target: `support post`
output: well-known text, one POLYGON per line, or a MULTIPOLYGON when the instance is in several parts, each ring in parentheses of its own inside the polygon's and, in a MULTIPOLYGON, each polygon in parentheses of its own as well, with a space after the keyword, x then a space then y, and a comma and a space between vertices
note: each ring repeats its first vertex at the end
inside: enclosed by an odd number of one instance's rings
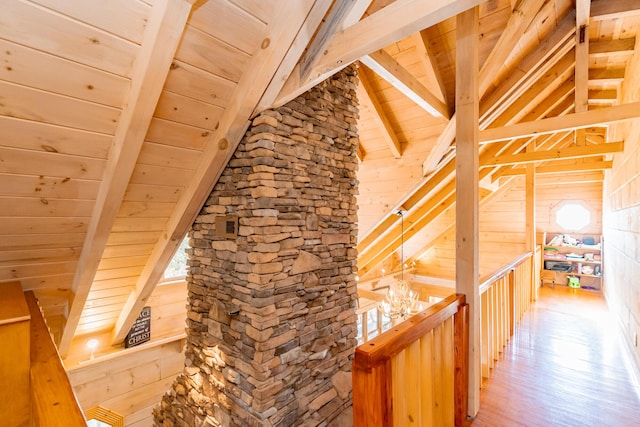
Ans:
POLYGON ((480 306, 479 283, 479 224, 478 220, 479 208, 479 58, 478 51, 479 39, 478 8, 474 7, 458 15, 456 26, 456 112, 457 116, 456 131, 456 291, 466 295, 466 300, 469 305, 468 408, 467 415, 475 416, 479 410, 480 398, 480 306))
MULTIPOLYGON (((536 249, 536 216, 535 212, 536 206, 536 182, 535 163, 528 163, 526 167, 526 179, 525 186, 526 200, 525 204, 526 216, 526 250, 531 252, 535 257, 536 249)), ((530 284, 531 290, 531 296, 532 300, 537 300, 538 285, 534 279, 536 276, 535 271, 536 263, 532 261, 531 266, 530 276, 532 280, 530 284)), ((527 153, 535 151, 535 141, 526 146, 527 153)))

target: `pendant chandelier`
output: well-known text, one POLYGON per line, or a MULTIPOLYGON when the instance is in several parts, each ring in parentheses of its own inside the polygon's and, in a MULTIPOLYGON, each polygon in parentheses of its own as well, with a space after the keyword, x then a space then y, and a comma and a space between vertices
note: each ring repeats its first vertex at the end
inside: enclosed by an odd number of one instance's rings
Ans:
POLYGON ((409 283, 404 278, 404 254, 403 250, 404 240, 404 212, 400 210, 395 213, 401 218, 401 273, 400 280, 391 283, 385 297, 381 302, 378 308, 384 314, 388 316, 392 319, 402 318, 403 319, 419 311, 418 294, 410 289, 409 283))

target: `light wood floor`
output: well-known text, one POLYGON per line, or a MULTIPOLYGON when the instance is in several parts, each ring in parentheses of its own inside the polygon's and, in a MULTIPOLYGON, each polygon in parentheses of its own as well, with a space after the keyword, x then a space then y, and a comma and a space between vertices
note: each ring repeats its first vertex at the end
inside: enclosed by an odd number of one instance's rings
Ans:
POLYGON ((604 299, 589 291, 572 291, 565 287, 547 288, 541 288, 540 298, 526 315, 481 393, 481 408, 471 427, 492 426, 570 426, 613 426, 617 427, 640 426, 640 391, 634 381, 629 359, 613 316, 608 313, 604 299))

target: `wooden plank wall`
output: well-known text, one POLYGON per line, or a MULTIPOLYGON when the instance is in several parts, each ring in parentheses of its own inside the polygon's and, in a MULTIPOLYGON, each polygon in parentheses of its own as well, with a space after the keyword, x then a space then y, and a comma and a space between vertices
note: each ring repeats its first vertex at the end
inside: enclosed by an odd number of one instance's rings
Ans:
POLYGON ((184 369, 183 338, 157 346, 133 348, 104 359, 98 359, 76 366, 68 371, 70 379, 82 408, 86 410, 98 405, 125 416, 125 425, 132 427, 145 427, 152 424, 151 412, 153 407, 160 402, 162 395, 169 389, 175 378, 184 369))
MULTIPOLYGON (((616 138, 625 140, 625 152, 615 155, 612 170, 606 173, 604 187, 605 191, 603 227, 604 241, 605 242, 603 256, 605 276, 605 291, 610 308, 616 313, 621 325, 628 344, 637 364, 640 368, 640 348, 638 342, 640 331, 640 150, 640 119, 611 128, 616 138)), ((626 71, 627 78, 623 87, 623 102, 640 101, 640 38, 636 38, 635 53, 626 71)))
MULTIPOLYGON (((151 307, 151 341, 157 341, 184 334, 185 328, 187 293, 185 281, 177 281, 157 286, 146 304, 151 307)), ((99 340, 99 345, 94 353, 96 357, 122 350, 122 346, 111 346, 111 331, 104 331, 96 333, 79 335, 72 342, 68 356, 64 361, 67 368, 71 368, 82 361, 86 361, 89 357, 89 351, 86 346, 88 339, 95 338, 99 340)))
MULTIPOLYGON (((514 255, 525 251, 525 203, 524 180, 518 178, 509 184, 510 188, 499 197, 483 208, 480 212, 480 276, 485 275, 499 268, 512 260, 514 255)), ((440 236, 435 244, 418 262, 416 272, 421 275, 452 279, 455 275, 455 232, 453 228, 446 233, 440 236)))
POLYGON ((592 217, 592 223, 578 233, 583 234, 589 234, 600 235, 602 232, 602 182, 586 182, 582 183, 543 185, 538 184, 536 190, 536 232, 545 232, 550 233, 562 231, 559 226, 554 222, 555 212, 563 203, 568 201, 580 203, 591 211, 592 217))

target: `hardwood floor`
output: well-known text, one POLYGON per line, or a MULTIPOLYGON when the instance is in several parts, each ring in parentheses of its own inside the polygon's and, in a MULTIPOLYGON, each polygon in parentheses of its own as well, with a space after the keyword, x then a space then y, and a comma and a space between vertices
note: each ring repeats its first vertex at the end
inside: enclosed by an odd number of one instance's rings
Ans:
POLYGON ((474 427, 525 426, 614 426, 619 427, 640 426, 640 390, 636 382, 627 353, 613 316, 609 314, 604 299, 595 293, 586 291, 572 291, 565 287, 543 287, 538 300, 524 318, 481 393, 480 412, 470 425, 474 427))

